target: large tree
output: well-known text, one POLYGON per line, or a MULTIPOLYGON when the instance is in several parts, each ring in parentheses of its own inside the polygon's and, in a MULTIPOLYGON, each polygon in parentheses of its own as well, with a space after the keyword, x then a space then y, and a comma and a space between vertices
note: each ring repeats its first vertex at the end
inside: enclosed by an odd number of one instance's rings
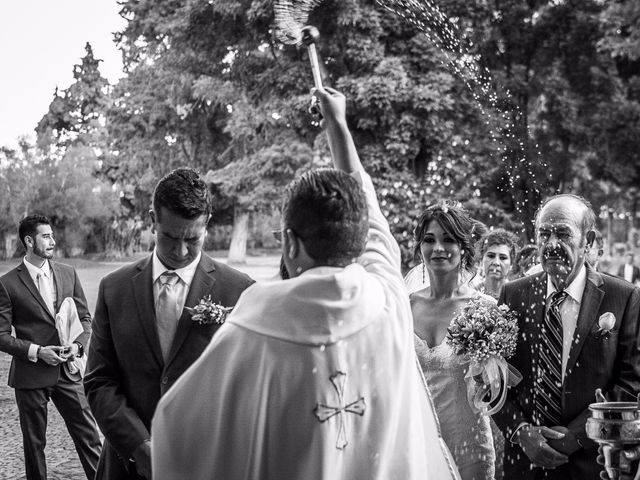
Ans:
POLYGON ((63 155, 65 148, 76 145, 83 145, 91 147, 96 151, 96 156, 100 156, 106 147, 106 112, 111 102, 109 95, 109 83, 101 74, 99 70, 99 64, 102 60, 95 58, 90 43, 85 44, 85 55, 81 58, 81 62, 73 66, 73 74, 74 82, 61 92, 56 88, 49 110, 42 118, 36 128, 38 148, 48 153, 54 150, 63 155))
POLYGON ((638 32, 638 5, 634 1, 606 2, 595 0, 570 0, 559 2, 553 0, 472 2, 449 0, 440 2, 442 7, 465 35, 465 49, 478 56, 482 67, 487 69, 497 87, 498 106, 509 118, 514 136, 502 134, 506 145, 505 165, 481 193, 483 197, 497 196, 524 225, 529 239, 533 236, 532 219, 541 199, 550 194, 569 191, 582 194, 593 200, 597 210, 609 193, 619 187, 630 188, 635 182, 634 162, 636 121, 635 107, 629 96, 621 65, 633 66, 633 44, 638 32))
POLYGON ((123 213, 119 206, 119 194, 111 188, 111 184, 103 182, 100 172, 103 162, 112 155, 107 127, 107 112, 112 102, 109 83, 101 74, 99 69, 100 59, 95 58, 91 45, 86 43, 85 54, 73 68, 74 83, 61 91, 57 87, 48 110, 36 127, 38 152, 38 160, 31 163, 33 182, 29 208, 50 216, 58 234, 59 246, 68 254, 84 253, 87 237, 95 234, 119 218, 123 213))
POLYGON ((0 148, 0 203, 1 207, 0 222, 0 235, 2 242, 0 253, 3 259, 13 256, 15 248, 12 241, 17 236, 17 226, 20 220, 28 214, 31 200, 34 194, 34 164, 36 160, 36 152, 26 139, 22 138, 19 142, 19 148, 15 150, 4 147, 0 148))
MULTIPOLYGON (((381 199, 408 262, 411 233, 417 215, 426 204, 444 196, 464 201, 476 216, 491 225, 523 226, 527 239, 533 236, 531 220, 543 196, 560 191, 588 193, 599 201, 614 183, 625 184, 619 177, 628 161, 608 162, 612 157, 625 159, 634 141, 635 107, 628 102, 639 89, 622 77, 619 58, 632 65, 637 14, 634 2, 615 2, 615 8, 597 0, 535 0, 527 2, 442 0, 437 4, 444 15, 438 16, 433 5, 399 1, 326 0, 310 11, 309 21, 321 31, 318 49, 326 67, 326 82, 346 92, 349 100, 349 123, 362 156, 381 192, 381 199), (393 3, 404 17, 382 7, 393 3), (601 171, 603 165, 612 165, 609 177, 601 171)), ((255 185, 280 187, 263 175, 273 170, 274 151, 285 159, 297 155, 322 158, 326 153, 317 124, 306 113, 311 76, 304 49, 283 45, 276 38, 272 1, 132 0, 121 3, 127 26, 120 36, 129 75, 116 89, 109 122, 114 149, 104 169, 112 178, 129 186, 125 190, 136 209, 148 203, 151 184, 171 167, 185 162, 212 173, 233 200, 239 224, 245 224, 246 213, 265 203, 255 185)))
MULTIPOLYGON (((171 164, 171 149, 166 147, 168 134, 173 147, 198 145, 202 157, 179 155, 182 161, 219 172, 235 201, 238 224, 245 224, 246 212, 271 203, 270 199, 295 170, 286 159, 297 159, 297 165, 307 164, 306 157, 323 158, 327 153, 320 130, 307 113, 311 76, 305 50, 280 44, 275 37, 272 1, 244 1, 228 2, 185 1, 123 2, 123 12, 130 22, 120 38, 128 60, 130 81, 143 69, 145 80, 121 86, 127 97, 118 96, 130 114, 122 123, 123 130, 136 128, 136 135, 130 135, 132 152, 118 168, 149 169, 171 164), (242 179, 245 172, 254 174, 252 181, 239 181, 231 185, 228 179, 242 179), (274 165, 287 165, 273 183, 274 165), (147 156, 146 160, 130 160, 135 156, 147 156), (155 116, 151 115, 162 105, 167 105, 155 116), (160 122, 150 125, 150 117, 160 122), (275 154, 283 158, 274 163, 275 154)), ((323 37, 317 46, 326 65, 327 82, 343 90, 350 97, 349 120, 364 159, 381 187, 386 187, 398 216, 393 223, 399 238, 408 246, 414 215, 428 202, 443 195, 462 199, 479 195, 479 182, 474 186, 458 175, 482 173, 481 162, 490 163, 498 146, 489 139, 487 122, 482 119, 470 93, 448 69, 443 53, 431 44, 424 34, 368 0, 325 1, 311 13, 310 21, 319 27, 323 37)))
POLYGON ((30 167, 34 168, 32 191, 33 196, 29 205, 29 210, 47 215, 51 220, 59 243, 58 248, 62 249, 66 257, 85 253, 88 237, 95 233, 92 227, 99 225, 109 225, 120 216, 120 203, 110 184, 95 177, 97 167, 94 152, 90 147, 76 145, 67 149, 61 159, 44 158, 30 167))
POLYGON ((619 188, 620 194, 602 198, 601 202, 611 209, 629 213, 629 219, 636 222, 636 213, 639 209, 640 191, 638 184, 640 180, 640 111, 640 3, 627 0, 608 3, 601 13, 601 37, 597 46, 603 57, 607 60, 608 74, 614 79, 610 96, 601 100, 597 105, 588 133, 589 146, 594 153, 588 158, 588 164, 596 177, 619 188))

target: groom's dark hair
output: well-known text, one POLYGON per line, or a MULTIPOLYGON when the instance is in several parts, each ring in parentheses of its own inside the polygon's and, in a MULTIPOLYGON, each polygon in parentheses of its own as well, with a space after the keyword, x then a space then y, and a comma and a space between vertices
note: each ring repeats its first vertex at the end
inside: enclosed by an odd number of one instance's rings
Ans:
POLYGON ((208 186, 200 177, 197 171, 191 168, 178 168, 166 175, 160 180, 155 188, 153 195, 153 208, 158 220, 160 220, 161 207, 165 207, 172 212, 186 219, 193 219, 205 214, 208 218, 211 211, 211 198, 208 186))
POLYGON ((282 215, 284 227, 291 230, 301 239, 309 256, 315 260, 318 265, 337 266, 344 266, 352 262, 361 255, 365 247, 368 228, 368 213, 365 195, 362 188, 354 178, 342 171, 331 169, 318 169, 306 173, 289 184, 286 191, 282 209, 282 215))

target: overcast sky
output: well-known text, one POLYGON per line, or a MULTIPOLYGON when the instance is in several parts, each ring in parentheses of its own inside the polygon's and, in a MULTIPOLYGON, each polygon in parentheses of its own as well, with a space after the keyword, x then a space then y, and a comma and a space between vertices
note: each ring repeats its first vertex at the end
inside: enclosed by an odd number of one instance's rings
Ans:
POLYGON ((104 60, 100 65, 100 72, 113 84, 122 76, 121 56, 113 42, 112 32, 123 30, 125 22, 118 14, 120 7, 115 0, 2 0, 0 4, 0 123, 0 145, 16 147, 18 136, 27 134, 35 138, 33 130, 41 118, 46 113, 56 87, 66 89, 73 81, 73 66, 79 63, 85 52, 84 48, 87 41, 91 43, 95 57, 104 60))

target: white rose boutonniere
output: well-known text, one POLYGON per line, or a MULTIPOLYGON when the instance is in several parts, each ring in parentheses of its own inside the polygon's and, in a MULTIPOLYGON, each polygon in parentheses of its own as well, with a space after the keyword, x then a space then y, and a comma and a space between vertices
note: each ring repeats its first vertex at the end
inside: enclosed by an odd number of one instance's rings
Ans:
POLYGON ((232 309, 232 307, 225 307, 212 301, 210 294, 200 300, 198 304, 193 307, 185 307, 187 311, 191 314, 191 320, 200 325, 205 325, 214 323, 223 324, 228 314, 232 309))
POLYGON ((612 330, 615 325, 616 320, 615 315, 611 312, 606 312, 599 317, 598 322, 599 327, 598 331, 601 335, 606 336, 612 330))

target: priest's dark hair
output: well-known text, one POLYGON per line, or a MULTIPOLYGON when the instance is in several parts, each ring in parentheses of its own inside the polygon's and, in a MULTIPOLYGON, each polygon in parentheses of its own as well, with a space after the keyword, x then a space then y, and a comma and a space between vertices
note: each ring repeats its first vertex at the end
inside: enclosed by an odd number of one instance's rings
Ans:
POLYGON ((21 242, 25 249, 27 248, 26 244, 24 240, 27 235, 33 238, 37 235, 37 227, 40 225, 51 225, 50 219, 44 215, 38 214, 33 214, 24 218, 19 222, 18 231, 18 235, 21 242))
POLYGON ((332 169, 317 169, 304 174, 290 183, 286 191, 282 209, 282 221, 285 229, 291 229, 302 241, 308 254, 318 265, 337 266, 344 266, 352 262, 363 253, 366 242, 368 227, 368 213, 365 195, 359 183, 347 173, 332 169))
POLYGON ((205 215, 208 217, 211 212, 211 197, 208 186, 201 178, 196 170, 184 167, 175 169, 161 179, 156 186, 153 195, 153 209, 159 221, 162 206, 174 213, 186 219, 193 219, 205 215))

